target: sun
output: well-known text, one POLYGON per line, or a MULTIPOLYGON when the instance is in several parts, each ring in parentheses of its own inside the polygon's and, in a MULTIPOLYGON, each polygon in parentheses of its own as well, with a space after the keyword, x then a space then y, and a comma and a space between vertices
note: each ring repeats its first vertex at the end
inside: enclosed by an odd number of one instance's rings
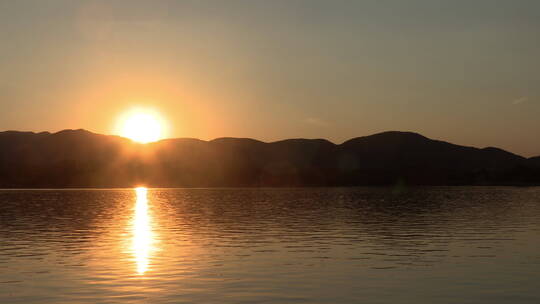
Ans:
POLYGON ((163 139, 166 135, 166 125, 164 119, 156 111, 145 109, 136 109, 128 112, 121 117, 118 124, 117 131, 119 135, 140 143, 148 143, 157 141, 163 139))

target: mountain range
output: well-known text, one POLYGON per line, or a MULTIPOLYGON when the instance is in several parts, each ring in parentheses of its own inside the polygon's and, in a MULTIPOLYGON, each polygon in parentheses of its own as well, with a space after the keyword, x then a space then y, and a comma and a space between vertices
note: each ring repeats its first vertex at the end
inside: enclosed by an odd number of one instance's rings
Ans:
POLYGON ((81 130, 66 130, 55 133, 43 132, 39 133, 12 131, 0 132, 0 188, 120 187, 132 187, 138 185, 157 187, 233 187, 404 185, 540 185, 540 157, 527 158, 496 148, 478 148, 462 146, 427 138, 417 133, 392 131, 352 139, 338 145, 323 139, 290 139, 268 143, 246 138, 220 138, 209 141, 187 138, 168 139, 148 144, 139 144, 122 137, 98 134, 81 130))

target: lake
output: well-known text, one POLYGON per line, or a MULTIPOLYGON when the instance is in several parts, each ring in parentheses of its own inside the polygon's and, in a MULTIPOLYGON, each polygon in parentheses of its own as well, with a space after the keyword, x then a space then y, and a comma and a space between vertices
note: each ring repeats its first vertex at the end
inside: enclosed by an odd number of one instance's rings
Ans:
POLYGON ((0 303, 540 303, 540 188, 486 187, 424 187, 416 188, 200 189, 26 190, 0 190, 0 303))

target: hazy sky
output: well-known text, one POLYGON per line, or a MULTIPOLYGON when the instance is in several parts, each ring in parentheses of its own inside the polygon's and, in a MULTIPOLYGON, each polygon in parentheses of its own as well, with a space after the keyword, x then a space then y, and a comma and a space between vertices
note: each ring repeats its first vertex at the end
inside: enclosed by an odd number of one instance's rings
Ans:
POLYGON ((84 128, 95 132, 111 134, 117 117, 132 106, 146 106, 159 110, 171 124, 171 136, 210 139, 223 136, 250 137, 268 141, 294 137, 326 138, 338 143, 350 138, 388 130, 416 131, 429 137, 477 147, 497 146, 525 156, 540 155, 540 0, 462 0, 284 1, 224 1, 150 1, 0 0, 0 130, 56 131, 68 128, 84 128))

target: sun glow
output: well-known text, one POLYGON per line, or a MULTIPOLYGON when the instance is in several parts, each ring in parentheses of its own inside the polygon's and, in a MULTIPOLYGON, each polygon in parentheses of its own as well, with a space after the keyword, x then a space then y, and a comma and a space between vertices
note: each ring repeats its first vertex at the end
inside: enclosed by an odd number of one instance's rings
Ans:
POLYGON ((128 112, 118 122, 117 131, 119 135, 140 143, 147 143, 157 141, 164 138, 166 135, 166 126, 165 122, 157 112, 150 110, 139 109, 128 112))
POLYGON ((151 224, 151 218, 148 209, 147 188, 141 187, 135 188, 136 194, 135 212, 132 226, 133 231, 132 248, 136 264, 137 264, 137 273, 140 275, 144 274, 148 269, 153 240, 153 234, 151 224))

